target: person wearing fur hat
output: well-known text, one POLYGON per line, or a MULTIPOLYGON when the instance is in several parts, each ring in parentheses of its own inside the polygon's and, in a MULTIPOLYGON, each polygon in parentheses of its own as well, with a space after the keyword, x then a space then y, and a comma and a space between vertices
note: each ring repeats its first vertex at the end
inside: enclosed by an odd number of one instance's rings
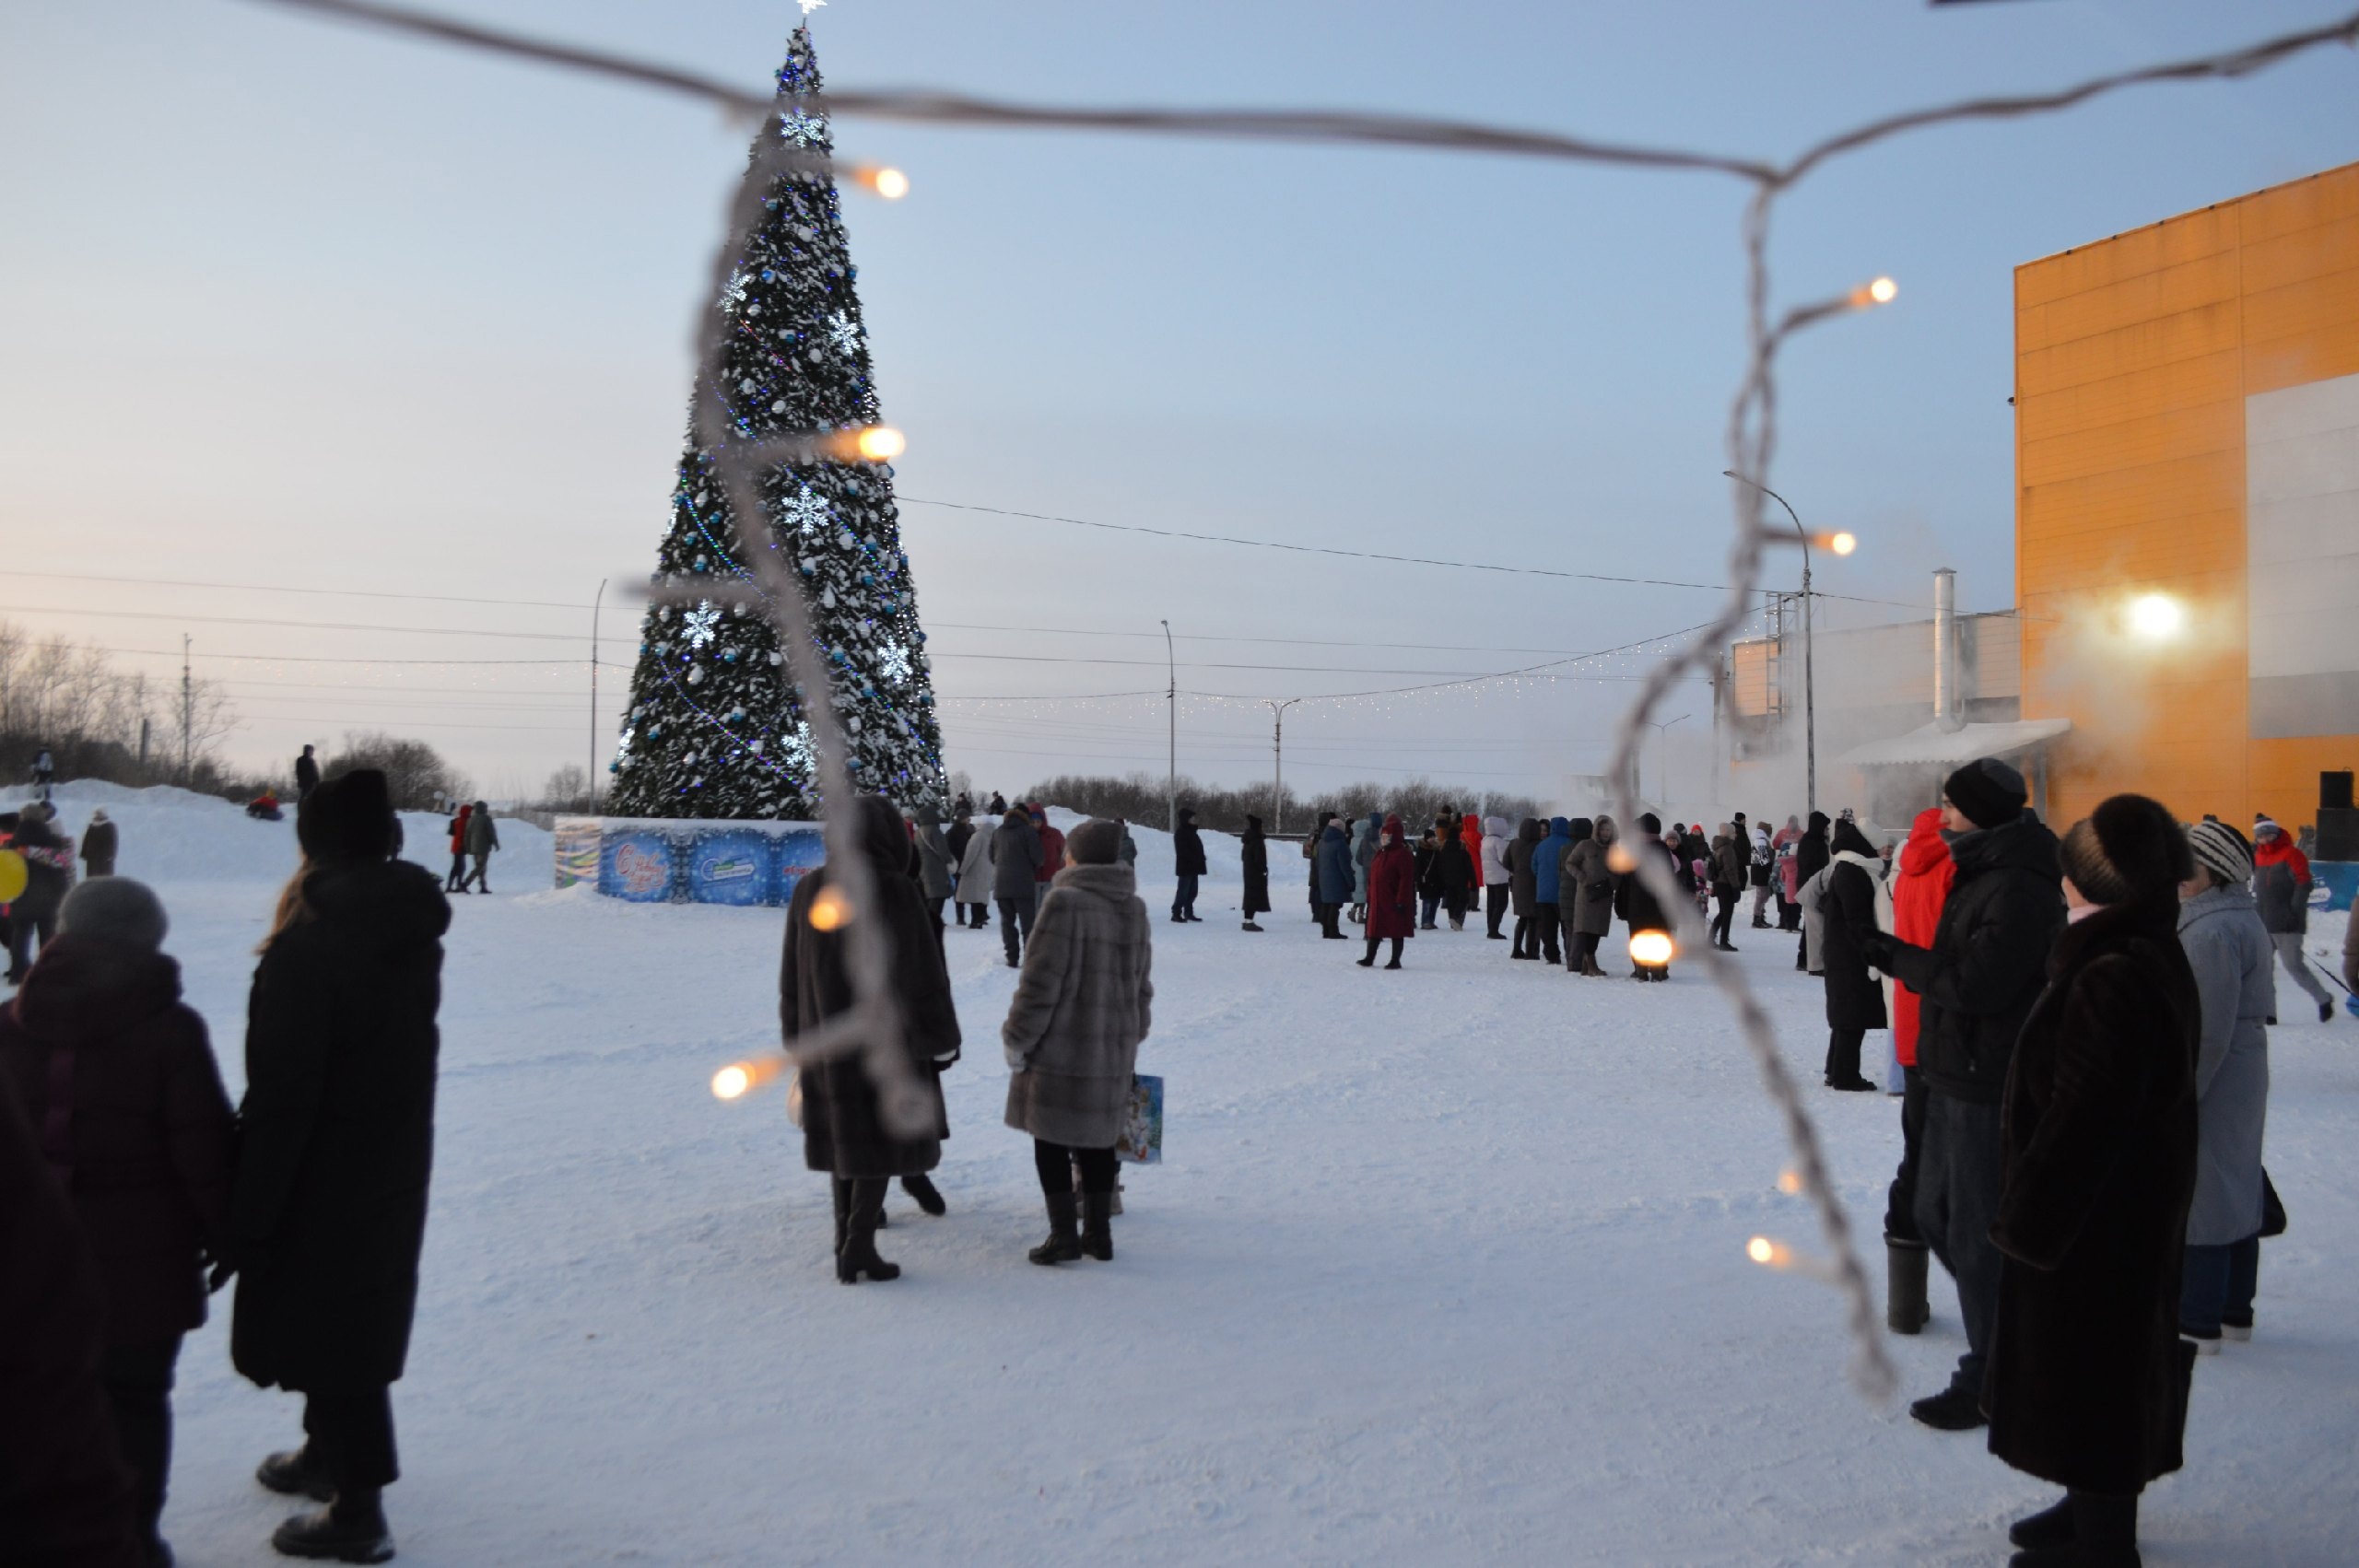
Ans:
POLYGON ((1848 818, 1835 825, 1820 910, 1823 977, 1829 1042, 1824 1071, 1826 1087, 1846 1092, 1872 1091, 1877 1086, 1860 1073, 1860 1051, 1866 1031, 1888 1026, 1884 989, 1870 970, 1862 938, 1878 931, 1876 887, 1883 875, 1883 862, 1854 822, 1848 818))
POLYGON ((1379 942, 1391 941, 1390 970, 1401 969, 1403 942, 1414 934, 1416 882, 1414 856, 1403 841, 1403 826, 1397 813, 1384 818, 1368 872, 1365 956, 1356 963, 1363 967, 1374 967, 1379 942))
POLYGON ((94 810, 81 837, 80 853, 87 878, 112 877, 118 854, 119 842, 117 826, 101 807, 94 810))
MULTIPOLYGON (((2107 799, 2064 837, 2060 855, 2070 923, 2048 959, 2049 977, 2025 1021, 2003 1085, 2003 1187, 1989 1232, 2001 1257, 1985 1403, 1991 1452, 2013 1468, 2068 1489, 2063 1501, 2013 1526, 2018 1568, 2136 1564, 2136 1503, 2146 1483, 2180 1468, 2192 1347, 2179 1338, 2182 1248, 2197 1173, 2196 1069, 2203 1003, 2178 936, 2179 890, 2194 872, 2187 836, 2158 802, 2127 793, 2107 799)), ((1971 895, 1964 866, 1954 899, 1971 895)))
POLYGON ((2236 829, 2216 821, 2203 821, 2188 830, 2195 871, 2182 888, 2177 929, 2201 1002, 2201 1036, 2196 1066, 2198 1150, 2195 1194, 2188 1221, 2179 1328, 2203 1352, 2216 1352, 2224 1336, 2242 1340, 2251 1337, 2265 1186, 2261 1159, 2270 1078, 2266 1020, 2271 1002, 2271 944, 2248 887, 2253 863, 2250 847, 2236 829))
POLYGON ((42 1150, 69 1199, 97 1262, 104 1305, 102 1377, 122 1453, 132 1472, 135 1523, 148 1562, 171 1561, 158 1532, 170 1470, 172 1380, 183 1337, 206 1320, 205 1261, 223 1252, 233 1138, 230 1110, 203 1020, 182 1000, 180 966, 159 950, 169 924, 159 900, 138 881, 110 876, 83 883, 63 901, 58 940, 45 947, 13 1002, 0 1011, 0 1070, 41 1132, 42 1150))
POLYGON ((283 1523, 272 1541, 285 1554, 376 1562, 393 1554, 381 1492, 400 1475, 388 1388, 404 1375, 416 1306, 432 1159, 442 945, 452 909, 433 873, 395 857, 398 829, 383 772, 360 768, 324 781, 299 809, 296 834, 304 859, 282 894, 251 986, 240 1158, 229 1203, 230 1259, 239 1272, 229 1347, 236 1369, 254 1383, 304 1394, 304 1446, 265 1458, 256 1478, 266 1489, 329 1504, 283 1523))
POLYGON ((1954 881, 1929 948, 1878 930, 1858 937, 1871 965, 1917 991, 1919 1001, 1919 1063, 1926 1092, 1914 1200, 1919 1233, 1955 1281, 1967 1343, 1946 1389, 1911 1404, 1912 1417, 1939 1430, 1964 1431, 1983 1425, 1981 1395, 1996 1307, 2000 1259, 1989 1234, 2001 1195, 2001 1094, 2018 1036, 2045 982, 2048 952, 2065 924, 2056 837, 2026 811, 2027 791, 2021 775, 1999 758, 1982 758, 1958 768, 1944 784, 1942 825, 1952 835, 1954 881))
POLYGON ((1027 1254, 1031 1262, 1047 1267, 1087 1257, 1110 1262, 1118 1141, 1131 1098, 1138 1047, 1150 1030, 1153 1000, 1151 929, 1133 869, 1120 860, 1121 829, 1114 822, 1092 818, 1067 836, 1066 859, 1040 908, 1002 1035, 1010 1076, 1005 1124, 1030 1135, 1050 1228, 1047 1240, 1027 1254), (1074 1173, 1081 1175, 1077 1206, 1074 1173))
MULTIPOLYGON (((2279 964, 2317 1006, 2319 1023, 2330 1022, 2334 1012, 2331 999, 2303 956, 2303 938, 2306 932, 2309 897, 2313 881, 2307 860, 2292 838, 2278 824, 2264 817, 2256 823, 2254 832, 2254 894, 2259 911, 2279 964)), ((2276 1010, 2272 1004, 2270 1022, 2274 1024, 2276 1010)))

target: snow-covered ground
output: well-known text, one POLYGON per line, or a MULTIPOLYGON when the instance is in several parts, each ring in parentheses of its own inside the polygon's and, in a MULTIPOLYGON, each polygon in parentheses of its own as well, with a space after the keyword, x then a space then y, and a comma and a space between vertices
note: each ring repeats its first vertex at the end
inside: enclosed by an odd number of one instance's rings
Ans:
MULTIPOLYGON (((1690 971, 1652 988, 1511 963, 1476 930, 1417 936, 1401 974, 1354 968, 1358 945, 1318 942, 1290 847, 1280 848, 1266 935, 1238 930, 1235 841, 1214 838, 1201 926, 1156 925, 1156 1028, 1142 1064, 1168 1079, 1166 1164, 1130 1171, 1115 1263, 1035 1269, 1022 1256, 1043 1230, 1027 1141, 999 1124, 1005 1075, 995 1036, 1012 984, 994 933, 948 933, 968 1057, 948 1076, 947 1219, 927 1220, 897 1193, 883 1250, 907 1270, 900 1283, 839 1288, 829 1270, 826 1183, 806 1171, 777 1093, 720 1105, 706 1088, 714 1067, 774 1042, 779 911, 629 907, 550 884, 547 836, 503 821, 497 897, 458 899, 447 972, 437 1182, 411 1375, 394 1390, 405 1475, 388 1499, 404 1561, 422 1564, 1658 1563, 1987 1564, 2005 1560, 2004 1524, 2050 1495, 1963 1437, 1935 1434, 1852 1392, 1832 1293, 1744 1260, 1753 1234, 1816 1244, 1808 1214, 1775 1187, 1786 1153, 1724 1011, 1690 971)), ((2199 1366, 2187 1469, 2148 1493, 2149 1563, 2349 1564, 2359 1446, 2359 1023, 2278 1030, 2268 1158, 2294 1226, 2265 1247, 2258 1338, 2199 1366)), ((59 792, 70 832, 101 802, 123 826, 122 871, 160 887, 189 984, 236 1094, 245 986, 293 833, 197 797, 73 786, 59 792)), ((250 1479, 261 1454, 299 1440, 297 1400, 244 1385, 226 1363, 227 1302, 183 1353, 170 1536, 189 1568, 274 1561, 264 1539, 288 1508, 250 1479)), ((1898 1140, 1894 1100, 1813 1093, 1845 1197, 1872 1245, 1898 1140)), ((1824 1043, 1818 988, 1791 971, 1792 938, 1739 930, 1743 963, 1771 999, 1792 1067, 1813 1084, 1824 1043)), ((1911 1395, 1938 1388, 1960 1347, 1954 1302, 1937 1272, 1931 1329, 1891 1345, 1911 1395)), ((1139 830, 1149 904, 1168 903, 1168 837, 1139 830)), ((440 869, 433 820, 411 819, 412 854, 440 869)))

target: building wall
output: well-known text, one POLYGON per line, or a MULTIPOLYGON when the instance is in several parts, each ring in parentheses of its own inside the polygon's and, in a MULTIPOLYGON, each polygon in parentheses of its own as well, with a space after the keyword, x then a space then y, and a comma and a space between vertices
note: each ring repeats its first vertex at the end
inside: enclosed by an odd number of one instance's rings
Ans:
POLYGON ((2022 619, 2025 717, 2071 717, 2076 728, 2053 758, 2051 811, 2060 825, 2121 789, 2154 794, 2187 818, 2209 812, 2241 824, 2261 810, 2292 822, 2315 822, 2318 771, 2359 766, 2359 163, 2022 265, 2016 270, 2017 603, 2022 619), (2172 638, 2142 638, 2127 620, 2130 603, 2146 593, 2165 593, 2187 609, 2187 626, 2172 638))

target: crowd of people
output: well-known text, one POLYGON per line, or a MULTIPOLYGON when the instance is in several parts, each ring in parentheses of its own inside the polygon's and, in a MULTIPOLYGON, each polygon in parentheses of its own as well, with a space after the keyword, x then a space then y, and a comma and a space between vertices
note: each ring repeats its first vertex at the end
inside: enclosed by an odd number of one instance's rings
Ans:
MULTIPOLYGON (((2181 1464, 2192 1365, 2254 1329, 2260 1239, 2284 1223, 2262 1164, 2276 965, 2301 979, 2310 869, 2278 825, 2181 824, 2152 799, 2116 795, 2059 838, 2032 810, 2021 774, 1988 757, 1958 769, 1899 842, 1878 847, 1848 813, 1766 832, 1734 817, 1712 836, 1643 814, 1626 837, 1611 816, 1507 822, 1447 813, 1412 841, 1398 813, 1326 819, 1305 843, 1309 900, 1322 940, 1362 927, 1361 966, 1399 968, 1407 941, 1480 916, 1511 957, 1592 977, 1614 919, 1632 930, 1634 978, 1666 979, 1670 956, 1634 939, 1702 928, 1723 949, 1746 890, 1766 930, 1771 899, 1825 995, 1828 1086, 1857 1091, 1865 1033, 1893 1031, 1901 1146, 1885 1208, 1888 1328, 1915 1335, 1930 1322, 1929 1260, 1953 1277, 1966 1346, 1945 1387, 1909 1407, 1929 1428, 1987 1431, 1994 1455, 2065 1490, 2058 1504, 2013 1526, 2019 1568, 2135 1564, 2139 1495, 2181 1464), (1637 869, 1651 855, 1696 910, 1667 907, 1637 869)), ((159 1532, 171 1447, 170 1392, 182 1340, 234 1280, 230 1359, 252 1383, 303 1394, 303 1445, 261 1461, 259 1484, 325 1504, 281 1525, 273 1544, 290 1556, 379 1562, 393 1553, 381 1493, 400 1475, 389 1390, 405 1368, 431 1173, 442 940, 483 804, 455 815, 449 878, 405 862, 383 775, 365 769, 308 785, 295 829, 303 861, 279 896, 249 994, 243 1103, 231 1110, 203 1019, 182 1002, 165 909, 151 888, 113 872, 112 825, 95 813, 82 849, 91 875, 46 907, 29 881, 8 917, 41 943, 0 1019, 0 1156, 10 1270, 0 1280, 0 1361, 13 1409, 0 1429, 0 1513, 45 1562, 156 1565, 172 1561, 159 1532)), ((1054 828, 1044 806, 995 800, 997 822, 853 802, 870 929, 888 934, 898 1059, 882 1083, 866 1052, 818 1052, 796 1066, 792 1107, 807 1167, 830 1178, 835 1278, 847 1284, 898 1278, 876 1245, 894 1180, 934 1216, 949 1207, 930 1178, 951 1130, 940 1083, 964 1040, 945 960, 944 907, 996 908, 1015 985, 999 1034, 1010 1074, 1003 1121, 1030 1139, 1049 1229, 1028 1261, 1112 1260, 1118 1153, 1152 1015, 1152 921, 1136 888, 1137 842, 1119 818, 1054 828), (898 1080, 922 1091, 917 1121, 886 1107, 898 1080)), ((789 1048, 852 1008, 845 866, 834 856, 797 885, 785 922, 778 1015, 789 1048)), ((70 884, 71 848, 39 802, 0 823, 52 892, 70 884)), ((1182 811, 1170 919, 1195 923, 1205 846, 1182 811)), ((1245 929, 1268 909, 1268 839, 1253 818, 1240 845, 1245 929)))

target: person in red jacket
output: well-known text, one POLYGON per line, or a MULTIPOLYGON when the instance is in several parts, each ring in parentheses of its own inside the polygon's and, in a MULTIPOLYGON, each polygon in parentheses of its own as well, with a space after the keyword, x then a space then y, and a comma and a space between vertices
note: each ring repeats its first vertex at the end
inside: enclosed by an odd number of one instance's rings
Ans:
MULTIPOLYGON (((1914 1218, 1919 1148, 1925 1117, 1927 1090, 1916 1064, 1920 997, 1895 978, 1890 984, 1894 1049, 1904 1074, 1902 1115, 1903 1154, 1889 1190, 1885 1230, 1888 1256, 1888 1326, 1897 1333, 1916 1334, 1931 1316, 1926 1298, 1928 1248, 1914 1218)), ((1912 945, 1931 948, 1956 872, 1942 827, 1942 811, 1937 807, 1919 813, 1897 854, 1891 878, 1893 935, 1912 945)))
POLYGON ((443 891, 447 894, 467 891, 464 887, 467 832, 474 808, 472 803, 462 803, 451 822, 449 834, 452 862, 443 891))
POLYGON ((1049 824, 1044 806, 1035 804, 1028 808, 1041 847, 1043 859, 1035 870, 1036 896, 1045 898, 1045 891, 1054 876, 1065 867, 1065 836, 1049 824))
POLYGON ((232 1117, 204 1024, 181 1000, 180 965, 159 951, 168 921, 152 891, 132 879, 113 877, 86 883, 66 896, 59 938, 42 951, 13 1003, 0 1012, 0 1067, 40 1132, 42 1154, 65 1188, 95 1258, 103 1303, 102 1376, 122 1452, 134 1476, 134 1523, 149 1561, 170 1561, 157 1529, 165 1500, 171 1437, 170 1391, 183 1335, 206 1321, 205 1258, 222 1255, 231 1159, 232 1117))
POLYGON ((1379 942, 1389 939, 1391 944, 1389 969, 1400 970, 1403 942, 1414 934, 1416 922, 1416 879, 1414 856, 1403 840, 1403 825, 1398 814, 1387 816, 1380 830, 1379 847, 1370 867, 1366 928, 1367 951, 1358 966, 1373 967, 1379 942))

